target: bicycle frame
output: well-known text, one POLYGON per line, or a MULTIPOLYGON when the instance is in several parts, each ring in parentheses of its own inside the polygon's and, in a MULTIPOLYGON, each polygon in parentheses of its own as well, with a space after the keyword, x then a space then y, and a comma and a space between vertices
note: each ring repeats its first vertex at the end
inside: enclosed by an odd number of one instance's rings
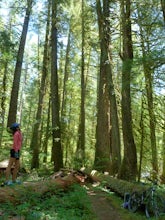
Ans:
POLYGON ((128 209, 132 212, 136 212, 137 210, 138 209, 144 205, 145 209, 146 218, 147 217, 157 217, 163 214, 165 214, 165 203, 163 199, 158 195, 156 191, 157 187, 157 183, 156 182, 152 182, 152 186, 150 187, 145 191, 140 194, 137 192, 136 191, 131 194, 128 203, 128 209))

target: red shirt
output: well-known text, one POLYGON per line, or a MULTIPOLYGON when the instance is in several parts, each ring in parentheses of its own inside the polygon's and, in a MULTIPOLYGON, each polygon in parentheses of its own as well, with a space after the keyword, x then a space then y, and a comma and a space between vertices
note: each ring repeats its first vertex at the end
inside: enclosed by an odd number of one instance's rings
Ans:
POLYGON ((16 151, 14 152, 18 152, 19 149, 20 151, 22 144, 22 134, 20 130, 19 130, 15 132, 13 136, 13 147, 12 148, 16 151))

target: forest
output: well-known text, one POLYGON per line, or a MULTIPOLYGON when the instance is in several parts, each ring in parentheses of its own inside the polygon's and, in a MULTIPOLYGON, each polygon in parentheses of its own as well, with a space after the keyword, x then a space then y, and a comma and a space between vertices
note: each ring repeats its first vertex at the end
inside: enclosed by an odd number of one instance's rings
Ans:
POLYGON ((23 146, 21 152, 21 166, 28 170, 51 169, 55 172, 63 168, 81 169, 79 168, 93 169, 103 172, 107 172, 111 175, 120 179, 131 181, 137 180, 139 181, 147 175, 157 177, 165 184, 165 0, 159 0, 71 0, 2 0, 0 4, 0 108, 0 161, 8 159, 10 147, 12 143, 12 137, 7 130, 14 121, 20 123, 23 136, 23 146))

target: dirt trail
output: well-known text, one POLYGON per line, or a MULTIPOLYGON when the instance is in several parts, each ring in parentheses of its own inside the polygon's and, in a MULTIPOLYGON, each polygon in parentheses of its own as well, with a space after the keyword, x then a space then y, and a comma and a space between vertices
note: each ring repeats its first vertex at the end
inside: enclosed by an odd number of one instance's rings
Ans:
POLYGON ((88 192, 89 198, 91 202, 93 209, 94 213, 95 213, 98 220, 122 220, 121 216, 120 215, 116 210, 111 203, 111 201, 107 199, 107 197, 106 192, 102 191, 98 191, 96 192, 92 190, 89 190, 88 192))

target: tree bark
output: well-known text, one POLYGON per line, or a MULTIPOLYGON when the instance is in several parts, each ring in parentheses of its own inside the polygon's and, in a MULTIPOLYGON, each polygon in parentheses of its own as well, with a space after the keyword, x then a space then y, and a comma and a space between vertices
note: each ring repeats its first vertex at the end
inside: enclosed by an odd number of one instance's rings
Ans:
POLYGON ((165 24, 165 0, 161 0, 161 5, 163 14, 164 22, 165 24))
POLYGON ((39 139, 40 141, 41 120, 42 116, 43 102, 45 91, 46 80, 48 73, 48 48, 49 38, 50 20, 50 4, 49 2, 48 7, 47 23, 45 39, 44 52, 43 60, 42 75, 39 91, 39 95, 38 106, 36 116, 36 122, 34 125, 33 130, 32 137, 31 141, 30 146, 33 151, 32 157, 31 168, 39 168, 39 158, 40 144, 39 139))
POLYGON ((82 12, 82 37, 81 62, 81 99, 80 114, 80 118, 78 132, 78 137, 76 153, 76 159, 75 157, 78 167, 82 167, 84 165, 85 157, 85 89, 86 85, 85 84, 85 54, 84 48, 85 50, 85 24, 84 17, 85 19, 84 10, 84 0, 82 0, 81 4, 82 12))
POLYGON ((136 146, 134 140, 132 128, 132 121, 131 102, 130 87, 131 77, 131 73, 133 57, 132 39, 130 14, 131 1, 129 0, 123 0, 121 1, 122 19, 122 23, 123 45, 123 52, 122 59, 123 63, 122 68, 122 118, 122 130, 123 134, 124 150, 124 157, 122 163, 121 170, 120 168, 119 178, 129 180, 135 180, 137 175, 137 163, 136 146))
POLYGON ((4 72, 2 84, 2 91, 1 89, 2 94, 1 105, 0 104, 1 108, 0 115, 1 120, 0 125, 1 129, 0 130, 0 149, 2 145, 2 141, 4 128, 5 115, 6 109, 5 105, 6 101, 6 96, 7 88, 6 90, 7 84, 7 70, 8 64, 7 60, 4 64, 4 72))
POLYGON ((106 0, 104 3, 104 18, 105 16, 104 23, 104 32, 105 42, 107 47, 109 62, 107 66, 107 74, 108 84, 108 88, 110 103, 110 150, 111 164, 111 168, 110 172, 113 176, 114 175, 118 174, 121 163, 121 146, 120 139, 119 124, 117 107, 115 90, 113 80, 113 73, 111 65, 112 61, 111 32, 111 28, 112 26, 110 18, 110 0, 106 0))
POLYGON ((111 63, 112 63, 111 48, 110 50, 111 42, 111 38, 110 33, 111 35, 110 12, 109 10, 110 6, 110 0, 103 0, 103 6, 101 6, 101 2, 97 0, 97 10, 99 30, 100 44, 101 49, 100 68, 98 100, 98 112, 96 134, 96 146, 95 165, 96 168, 97 164, 103 166, 103 170, 108 170, 111 174, 115 175, 118 171, 120 166, 121 159, 120 150, 120 139, 118 119, 116 99, 113 81, 111 63), (103 139, 103 135, 105 136, 103 139))
POLYGON ((21 198, 25 193, 27 191, 32 191, 35 193, 39 193, 37 194, 42 195, 48 192, 53 195, 54 194, 56 193, 55 189, 57 188, 57 193, 58 193, 58 189, 65 190, 67 190, 69 186, 73 185, 74 184, 82 184, 82 181, 80 177, 75 174, 71 173, 71 174, 62 178, 63 177, 58 177, 53 179, 40 181, 36 182, 24 182, 23 184, 19 185, 15 185, 14 187, 8 186, 1 187, 0 194, 0 203, 4 203, 9 202, 16 204, 22 203, 21 198))
POLYGON ((140 27, 141 45, 142 49, 143 61, 143 65, 145 80, 145 85, 147 98, 148 110, 149 114, 149 118, 150 128, 149 126, 150 132, 150 140, 152 156, 152 162, 153 175, 157 176, 158 172, 158 163, 157 152, 156 137, 156 133, 155 131, 156 127, 156 123, 154 109, 153 89, 153 67, 150 60, 149 55, 151 51, 150 52, 149 37, 151 37, 146 35, 147 31, 144 31, 143 33, 143 27, 140 27))
POLYGON ((48 142, 50 134, 49 135, 50 121, 50 116, 51 112, 50 114, 51 109, 50 102, 50 98, 49 101, 47 110, 48 114, 47 119, 45 136, 44 139, 43 143, 42 147, 43 145, 43 150, 44 154, 43 161, 45 164, 47 161, 48 147, 48 142))
MULTIPOLYGON (((163 133, 162 137, 163 135, 162 140, 162 150, 163 160, 162 173, 161 177, 162 179, 162 183, 165 183, 165 146, 164 148, 165 144, 165 117, 164 120, 163 129, 163 133)), ((164 116, 165 114, 165 104, 164 106, 164 116)), ((165 99, 164 100, 165 102, 165 99)))
POLYGON ((141 177, 142 165, 144 154, 143 155, 144 151, 144 145, 145 135, 144 120, 144 94, 142 94, 141 101, 141 108, 140 123, 140 136, 141 134, 140 147, 139 160, 138 175, 138 182, 140 182, 141 177))
MULTIPOLYGON (((104 181, 104 188, 110 190, 112 192, 114 192, 121 197, 124 198, 125 193, 130 193, 130 194, 135 191, 141 193, 143 192, 151 186, 135 182, 131 182, 124 180, 119 179, 111 177, 111 176, 98 173, 97 173, 92 176, 97 182, 103 183, 104 181)), ((148 183, 150 183, 149 181, 148 183)))
POLYGON ((7 126, 9 128, 12 123, 16 122, 17 116, 18 95, 19 91, 20 81, 22 67, 24 51, 26 39, 28 28, 30 17, 33 1, 34 0, 28 0, 27 3, 27 7, 24 21, 23 28, 20 41, 19 48, 17 56, 16 64, 14 74, 13 84, 12 87, 10 103, 9 110, 7 126))
POLYGON ((61 143, 61 129, 59 113, 59 102, 58 83, 57 63, 57 0, 52 0, 52 24, 51 43, 51 95, 52 115, 52 136, 53 140, 52 144, 52 160, 54 163, 54 171, 58 171, 59 169, 63 167, 63 153, 61 143))
POLYGON ((110 171, 111 164, 110 161, 110 113, 109 115, 110 110, 110 106, 108 88, 108 75, 107 73, 109 64, 108 63, 108 55, 103 28, 104 24, 104 20, 105 18, 103 14, 103 10, 102 9, 100 0, 98 0, 97 3, 97 11, 99 30, 100 45, 101 49, 100 62, 100 67, 98 81, 98 85, 97 106, 97 117, 96 134, 95 155, 94 168, 100 171, 110 171))

